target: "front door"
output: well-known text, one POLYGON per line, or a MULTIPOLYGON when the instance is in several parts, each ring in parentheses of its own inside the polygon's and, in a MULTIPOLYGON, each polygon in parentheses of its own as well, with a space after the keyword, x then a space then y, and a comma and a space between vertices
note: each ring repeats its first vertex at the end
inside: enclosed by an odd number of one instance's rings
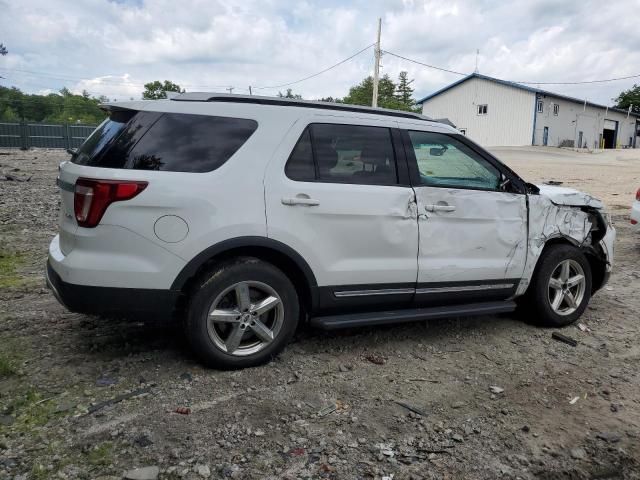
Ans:
POLYGON ((293 248, 309 263, 318 283, 319 307, 324 310, 348 307, 370 307, 380 305, 407 306, 413 298, 417 271, 418 232, 415 195, 409 183, 400 133, 374 121, 359 120, 357 125, 336 123, 335 117, 323 116, 314 121, 315 117, 296 124, 269 165, 265 179, 266 208, 268 236, 293 248), (402 162, 395 161, 399 155, 402 162))
POLYGON ((543 130, 543 146, 547 146, 548 144, 548 137, 549 129, 546 125, 543 130))
POLYGON ((524 269, 527 248, 526 199, 525 194, 509 192, 508 177, 478 149, 461 137, 443 133, 420 131, 407 131, 404 135, 409 164, 417 200, 419 216, 419 240, 417 302, 428 305, 497 299, 503 299, 513 294, 524 269))

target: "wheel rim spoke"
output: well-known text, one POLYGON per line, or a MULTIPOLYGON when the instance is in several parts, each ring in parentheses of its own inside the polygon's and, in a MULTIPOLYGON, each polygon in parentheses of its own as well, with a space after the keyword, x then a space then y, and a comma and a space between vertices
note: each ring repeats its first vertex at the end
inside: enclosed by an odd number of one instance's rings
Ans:
POLYGON ((238 323, 240 320, 240 313, 238 310, 220 309, 215 309, 209 314, 209 318, 211 322, 230 323, 238 323))
POLYGON ((266 343, 270 343, 274 338, 273 333, 266 325, 259 320, 256 319, 250 326, 253 331, 256 335, 259 338, 266 343))
POLYGON ((568 292, 565 292, 564 297, 565 301, 570 308, 576 308, 577 306, 576 301, 573 295, 570 291, 566 291, 568 292))
POLYGON ((244 282, 237 284, 235 288, 236 299, 238 303, 238 307, 240 311, 247 311, 251 305, 249 289, 249 285, 244 282))
POLYGON ((561 265, 560 279, 564 282, 565 282, 569 279, 570 273, 570 262, 568 261, 564 261, 561 265))
POLYGON ((561 280, 552 277, 549 282, 549 287, 555 290, 561 290, 562 288, 562 284, 561 280))
POLYGON ((269 311, 274 308, 280 303, 279 299, 273 296, 269 296, 263 300, 252 306, 251 312, 256 314, 261 315, 269 311))
POLYGON ((232 353, 236 351, 239 346, 245 331, 240 324, 236 324, 238 325, 234 325, 226 341, 225 340, 225 345, 227 353, 232 353))
POLYGON ((585 276, 581 274, 577 274, 567 280, 567 286, 570 287, 574 287, 580 284, 584 281, 585 276))
POLYGON ((563 295, 561 291, 557 291, 554 297, 551 305, 553 309, 557 311, 559 308, 561 304, 563 299, 563 295))

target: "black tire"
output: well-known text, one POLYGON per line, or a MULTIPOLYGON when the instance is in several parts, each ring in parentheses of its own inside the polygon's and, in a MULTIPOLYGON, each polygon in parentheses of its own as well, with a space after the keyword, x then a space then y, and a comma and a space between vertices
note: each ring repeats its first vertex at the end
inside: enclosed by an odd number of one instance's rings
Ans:
POLYGON ((533 274, 531 282, 521 308, 533 323, 543 326, 554 327, 564 327, 576 321, 582 314, 586 308, 591 297, 592 277, 589 262, 578 248, 569 245, 559 244, 545 248, 533 274), (573 312, 565 315, 558 314, 552 307, 550 297, 550 288, 549 284, 551 277, 563 261, 570 260, 577 262, 584 272, 585 285, 582 298, 573 312))
MULTIPOLYGON (((296 329, 299 317, 299 303, 296 291, 288 277, 280 270, 271 264, 252 257, 241 257, 220 264, 203 275, 192 291, 187 309, 185 323, 185 331, 190 344, 198 357, 206 366, 222 369, 235 369, 255 366, 268 362, 281 352, 291 339, 296 329), (214 301, 228 289, 241 282, 257 282, 268 286, 280 297, 283 317, 279 330, 272 340, 258 352, 242 356, 228 353, 215 343, 208 324, 209 311, 214 301)), ((252 327, 246 326, 250 338, 253 334, 252 327)))

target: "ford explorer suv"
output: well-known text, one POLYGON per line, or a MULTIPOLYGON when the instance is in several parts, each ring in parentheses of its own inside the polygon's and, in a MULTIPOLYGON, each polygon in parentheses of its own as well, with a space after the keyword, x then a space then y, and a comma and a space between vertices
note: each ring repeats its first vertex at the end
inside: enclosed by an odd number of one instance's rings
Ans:
POLYGON ((284 348, 301 321, 325 329, 385 324, 454 316, 496 314, 522 308, 536 323, 560 327, 575 321, 584 311, 592 295, 606 283, 611 272, 615 232, 600 200, 571 189, 527 183, 498 159, 453 128, 418 114, 340 104, 206 93, 185 93, 168 100, 120 102, 103 106, 110 115, 60 167, 58 183, 62 196, 59 233, 50 244, 46 281, 59 301, 71 311, 107 316, 176 315, 182 319, 192 348, 205 365, 221 368, 251 367, 269 360, 284 348))

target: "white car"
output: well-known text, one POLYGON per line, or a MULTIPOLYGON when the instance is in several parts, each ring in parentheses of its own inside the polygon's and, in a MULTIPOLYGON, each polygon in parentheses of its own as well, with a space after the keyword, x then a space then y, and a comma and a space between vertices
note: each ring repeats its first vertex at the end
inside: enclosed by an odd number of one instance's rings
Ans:
POLYGON ((540 324, 563 326, 575 321, 583 312, 592 294, 604 285, 611 271, 615 233, 599 200, 574 190, 528 184, 500 161, 454 129, 417 114, 349 105, 233 95, 186 93, 169 100, 124 102, 105 106, 111 115, 61 167, 58 182, 62 196, 59 233, 50 244, 47 279, 57 299, 72 311, 100 314, 174 313, 184 318, 192 347, 206 365, 228 368, 251 366, 267 361, 284 348, 301 320, 326 329, 411 321, 439 317, 514 311, 518 299, 540 324))
POLYGON ((632 207, 630 219, 630 223, 637 226, 640 222, 640 188, 636 193, 635 200, 632 205, 632 207))

